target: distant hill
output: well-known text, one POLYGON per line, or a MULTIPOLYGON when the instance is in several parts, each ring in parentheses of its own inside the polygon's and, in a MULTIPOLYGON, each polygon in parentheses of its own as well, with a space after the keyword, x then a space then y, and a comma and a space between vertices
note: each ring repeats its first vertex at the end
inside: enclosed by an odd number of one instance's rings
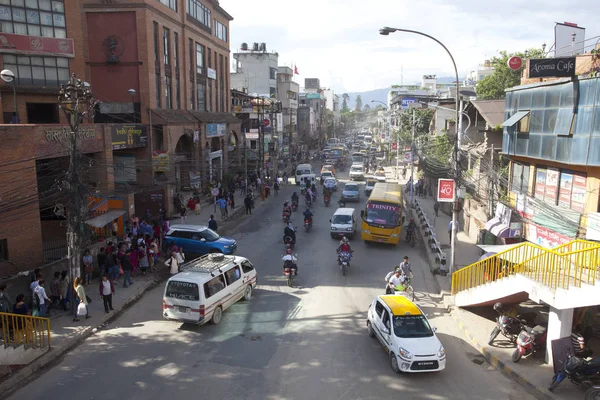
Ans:
MULTIPOLYGON (((359 95, 361 96, 363 108, 365 104, 369 104, 372 108, 377 106, 377 102, 371 104, 371 100, 380 101, 387 104, 387 97, 390 90, 391 86, 387 88, 378 89, 362 92, 349 92, 348 94, 350 97, 348 101, 348 106, 350 109, 354 109, 356 97, 359 95)), ((445 84, 453 83, 456 79, 453 77, 439 77, 437 80, 438 83, 445 84)), ((413 82, 412 85, 420 85, 422 82, 413 82)), ((342 93, 337 93, 340 97, 340 103, 342 100, 342 93)))

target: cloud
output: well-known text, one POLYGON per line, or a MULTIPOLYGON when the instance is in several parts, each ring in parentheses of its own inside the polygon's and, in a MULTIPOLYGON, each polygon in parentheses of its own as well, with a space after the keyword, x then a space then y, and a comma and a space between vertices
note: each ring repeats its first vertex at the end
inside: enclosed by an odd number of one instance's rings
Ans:
MULTIPOLYGON (((265 42, 269 51, 278 51, 280 65, 296 65, 301 75, 296 77, 302 86, 304 78, 319 78, 323 86, 333 88, 339 92, 354 92, 386 87, 400 82, 402 68, 404 83, 419 82, 422 75, 454 76, 454 71, 450 59, 442 47, 431 40, 414 34, 400 33, 382 36, 377 32, 381 26, 393 26, 422 31, 435 37, 444 43, 454 56, 460 77, 502 50, 518 51, 547 44, 548 50, 554 41, 554 25, 556 21, 571 21, 583 26, 594 27, 595 6, 589 1, 573 0, 568 3, 556 0, 497 0, 493 2, 468 0, 454 0, 450 2, 439 0, 372 0, 368 2, 353 0, 306 0, 294 3, 277 0, 262 0, 251 2, 236 0, 221 0, 220 5, 235 18, 230 25, 231 51, 236 52, 242 43, 265 42)), ((588 31, 587 38, 594 36, 598 33, 588 31)))

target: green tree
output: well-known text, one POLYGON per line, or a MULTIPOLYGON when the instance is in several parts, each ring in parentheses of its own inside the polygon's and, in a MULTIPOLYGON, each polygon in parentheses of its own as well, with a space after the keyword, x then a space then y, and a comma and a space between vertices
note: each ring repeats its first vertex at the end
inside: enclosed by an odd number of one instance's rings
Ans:
POLYGON ((443 164, 447 166, 450 161, 453 148, 453 144, 445 133, 431 138, 428 143, 423 146, 423 152, 426 156, 430 156, 438 161, 443 164))
POLYGON ((492 58, 491 63, 494 68, 494 72, 490 75, 479 81, 476 86, 476 91, 478 99, 489 100, 500 99, 505 98, 505 89, 520 85, 521 74, 525 64, 525 59, 538 58, 545 58, 543 50, 533 48, 523 52, 511 53, 510 54, 505 51, 500 51, 500 56, 492 58), (523 60, 523 66, 519 69, 515 71, 511 70, 508 66, 508 60, 514 56, 520 56, 523 60))
POLYGON ((349 96, 346 92, 342 95, 343 99, 342 105, 341 107, 341 111, 342 113, 346 113, 350 111, 348 105, 349 96))
POLYGON ((370 112, 371 110, 371 108, 369 104, 365 104, 363 108, 363 111, 366 112, 370 112))
POLYGON ((355 106, 355 111, 359 112, 361 111, 363 106, 361 96, 357 94, 355 106))

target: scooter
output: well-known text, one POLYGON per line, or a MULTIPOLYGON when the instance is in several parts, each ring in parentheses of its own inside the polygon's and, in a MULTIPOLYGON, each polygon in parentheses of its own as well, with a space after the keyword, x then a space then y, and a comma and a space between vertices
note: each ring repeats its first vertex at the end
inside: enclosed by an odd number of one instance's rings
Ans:
POLYGON ((298 208, 298 201, 292 201, 292 212, 296 212, 298 208))
POLYGON ((343 276, 345 276, 350 265, 351 255, 351 253, 347 252, 340 252, 338 258, 338 263, 342 272, 343 276))
MULTIPOLYGON (((284 271, 284 275, 287 279, 287 283, 289 287, 293 287, 293 281, 297 275, 297 265, 292 261, 285 261, 283 267, 284 271)), ((293 256, 297 259, 297 254, 293 256)))
POLYGON ((312 226, 312 220, 306 217, 304 219, 304 223, 305 231, 308 232, 312 226))
POLYGON ((282 216, 283 220, 286 225, 289 223, 290 217, 290 213, 288 211, 284 210, 282 214, 282 216))
MULTIPOLYGON (((600 368, 600 357, 596 357, 589 361, 569 354, 566 361, 563 364, 563 368, 553 376, 552 382, 548 389, 549 391, 553 391, 559 384, 567 378, 576 385, 580 385, 587 386, 596 385, 596 395, 600 395, 600 368)), ((593 393, 592 387, 586 394, 586 399, 588 399, 588 394, 591 390, 593 393)), ((589 398, 593 399, 596 397, 591 397, 589 398)))
POLYGON ((325 197, 324 195, 324 203, 326 207, 328 207, 330 203, 330 197, 326 195, 325 197))
POLYGON ((528 356, 536 352, 537 350, 545 348, 546 338, 547 336, 546 327, 537 324, 534 328, 524 326, 522 331, 519 334, 516 341, 517 347, 513 352, 511 358, 514 363, 517 363, 524 356, 528 356))

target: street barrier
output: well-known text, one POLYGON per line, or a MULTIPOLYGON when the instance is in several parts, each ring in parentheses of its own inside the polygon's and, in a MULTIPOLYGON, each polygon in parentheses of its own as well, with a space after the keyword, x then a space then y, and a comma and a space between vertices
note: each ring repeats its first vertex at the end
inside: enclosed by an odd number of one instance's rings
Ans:
POLYGON ((41 317, 9 313, 0 313, 0 329, 2 333, 4 348, 12 347, 16 348, 22 345, 26 348, 39 348, 50 347, 50 341, 51 337, 50 330, 50 319, 41 317))

